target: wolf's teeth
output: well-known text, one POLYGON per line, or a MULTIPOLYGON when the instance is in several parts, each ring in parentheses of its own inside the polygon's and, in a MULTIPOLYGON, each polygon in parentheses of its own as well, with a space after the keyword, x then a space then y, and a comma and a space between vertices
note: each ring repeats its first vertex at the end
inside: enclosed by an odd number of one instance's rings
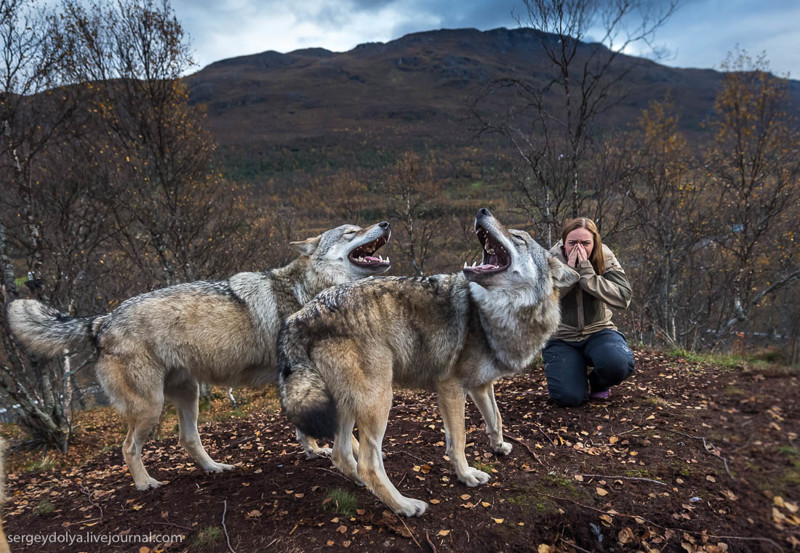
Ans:
POLYGON ((463 269, 464 267, 464 269, 468 268, 467 262, 465 260, 464 265, 463 269))
POLYGON ((362 257, 360 257, 356 260, 359 262, 364 263, 365 261, 366 260, 362 257))
POLYGON ((472 266, 473 268, 476 267, 477 262, 473 262, 472 266))

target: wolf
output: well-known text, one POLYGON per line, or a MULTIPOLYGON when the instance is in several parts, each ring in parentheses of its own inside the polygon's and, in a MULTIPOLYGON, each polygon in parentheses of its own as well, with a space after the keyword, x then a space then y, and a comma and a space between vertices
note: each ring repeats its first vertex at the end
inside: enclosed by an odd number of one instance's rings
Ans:
POLYGON ((280 401, 286 416, 304 433, 317 438, 334 438, 332 457, 335 467, 357 483, 365 485, 395 513, 415 517, 424 514, 428 504, 401 495, 385 474, 381 448, 395 386, 436 391, 446 436, 446 451, 460 481, 471 487, 487 482, 490 475, 468 465, 465 454, 465 396, 470 395, 483 416, 492 450, 502 455, 511 452, 511 445, 503 440, 501 416, 495 400, 493 382, 500 377, 525 371, 560 321, 557 287, 568 287, 577 281, 580 275, 546 251, 527 232, 507 229, 485 208, 481 208, 475 220, 476 235, 483 247, 483 261, 458 273, 421 277, 373 277, 326 290, 286 320, 279 337, 280 401), (356 452, 350 437, 357 424, 360 447, 356 452))
MULTIPOLYGON (((52 357, 88 344, 97 351, 95 368, 98 379, 116 409, 127 419, 128 431, 121 450, 137 489, 155 488, 163 484, 149 475, 141 460, 141 448, 160 417, 165 397, 173 402, 178 413, 180 442, 202 470, 217 472, 234 467, 212 461, 201 443, 197 427, 199 383, 228 386, 258 386, 279 380, 276 364, 277 337, 282 321, 327 287, 386 272, 391 262, 375 252, 390 239, 390 224, 384 221, 365 228, 345 224, 313 238, 291 243, 301 255, 285 267, 263 272, 241 272, 223 281, 197 281, 163 288, 128 299, 109 314, 73 319, 36 300, 14 300, 7 305, 7 318, 16 337, 37 355, 52 357)), ((314 440, 298 435, 307 451, 322 452, 314 440)))

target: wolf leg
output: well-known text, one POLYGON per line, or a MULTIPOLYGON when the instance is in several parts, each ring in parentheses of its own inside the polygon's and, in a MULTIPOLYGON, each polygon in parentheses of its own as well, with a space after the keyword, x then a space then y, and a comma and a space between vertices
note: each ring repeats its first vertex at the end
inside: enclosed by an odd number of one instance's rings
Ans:
POLYGON ((122 445, 123 456, 137 489, 142 490, 159 487, 162 483, 150 476, 145 468, 141 459, 141 448, 158 422, 163 405, 163 387, 157 371, 151 371, 152 367, 146 364, 136 364, 134 359, 109 353, 100 353, 95 368, 96 374, 116 410, 124 416, 128 425, 127 435, 122 445))
POLYGON ((163 404, 163 399, 147 405, 147 402, 137 402, 141 408, 137 409, 135 405, 130 405, 131 409, 128 410, 128 432, 122 448, 123 457, 134 480, 135 486, 138 490, 143 490, 160 487, 163 483, 151 477, 144 466, 141 457, 141 450, 149 435, 158 422, 163 404))
POLYGON ((307 459, 312 459, 318 457, 330 457, 332 452, 331 448, 324 447, 320 447, 316 439, 303 433, 298 429, 296 429, 296 438, 303 448, 307 459))
POLYGON ((360 486, 364 485, 358 474, 358 468, 354 452, 353 444, 359 445, 353 435, 353 430, 355 422, 352 416, 348 418, 342 417, 332 451, 332 459, 334 466, 350 479, 360 486), (340 435, 343 439, 338 439, 340 435), (350 438, 346 438, 349 434, 350 438))
POLYGON ((466 394, 460 382, 456 379, 450 379, 440 383, 437 390, 439 398, 439 405, 445 429, 447 447, 446 453, 450 458, 459 480, 465 484, 472 487, 486 483, 490 477, 487 473, 471 467, 468 465, 465 454, 466 437, 465 426, 465 404, 466 394))
MULTIPOLYGON (((381 449, 382 441, 385 433, 391 402, 391 385, 387 384, 385 393, 374 401, 366 401, 358 419, 360 443, 360 453, 357 466, 359 477, 370 490, 382 501, 396 513, 406 516, 421 516, 427 508, 427 503, 403 496, 390 481, 385 471, 381 449)), ((338 435, 334 443, 351 440, 352 432, 338 435)))
POLYGON ((502 422, 502 418, 497 406, 493 386, 493 381, 482 386, 470 390, 469 394, 475 403, 481 413, 486 425, 486 432, 489 438, 491 447, 496 454, 506 455, 511 452, 512 448, 511 444, 503 441, 502 422))
POLYGON ((165 392, 176 408, 179 421, 179 438, 180 442, 195 462, 205 471, 219 472, 236 468, 232 465, 224 464, 213 461, 203 447, 197 426, 199 403, 199 385, 192 377, 184 376, 183 378, 177 379, 169 377, 165 386, 165 392))

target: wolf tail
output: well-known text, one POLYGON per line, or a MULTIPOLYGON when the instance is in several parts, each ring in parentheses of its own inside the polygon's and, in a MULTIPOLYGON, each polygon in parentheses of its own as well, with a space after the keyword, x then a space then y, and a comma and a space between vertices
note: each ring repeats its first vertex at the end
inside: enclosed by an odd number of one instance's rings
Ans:
POLYGON ((285 415, 302 433, 317 439, 334 438, 338 425, 336 404, 335 400, 317 367, 310 358, 303 344, 293 335, 291 323, 283 326, 279 335, 278 360, 278 369, 280 373, 280 402, 285 415))
POLYGON ((74 318, 63 314, 53 308, 35 300, 24 299, 12 301, 8 304, 6 316, 14 335, 31 351, 44 357, 54 357, 62 353, 66 349, 74 349, 94 343, 96 323, 101 317, 74 318))

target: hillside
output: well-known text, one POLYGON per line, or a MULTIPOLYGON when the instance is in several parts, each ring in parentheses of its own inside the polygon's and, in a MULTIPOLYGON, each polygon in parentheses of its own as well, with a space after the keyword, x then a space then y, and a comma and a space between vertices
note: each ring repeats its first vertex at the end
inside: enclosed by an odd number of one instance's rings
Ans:
MULTIPOLYGON (((288 170, 356 164, 365 168, 383 163, 380 152, 410 149, 458 149, 473 139, 465 107, 468 99, 497 77, 523 76, 538 87, 549 80, 553 69, 541 51, 542 34, 529 29, 479 31, 470 29, 418 32, 387 43, 365 43, 347 52, 335 53, 322 49, 305 49, 283 54, 272 51, 215 62, 187 78, 191 101, 206 106, 209 126, 219 144, 221 154, 228 169, 237 168, 233 175, 258 180, 288 170)), ((670 93, 682 110, 681 121, 684 130, 700 134, 700 124, 710 112, 723 75, 713 70, 675 69, 637 58, 622 56, 618 70, 633 68, 623 83, 626 97, 606 125, 623 126, 634 122, 648 102, 670 93)), ((582 44, 579 53, 580 62, 593 49, 603 47, 595 44, 582 44)))

